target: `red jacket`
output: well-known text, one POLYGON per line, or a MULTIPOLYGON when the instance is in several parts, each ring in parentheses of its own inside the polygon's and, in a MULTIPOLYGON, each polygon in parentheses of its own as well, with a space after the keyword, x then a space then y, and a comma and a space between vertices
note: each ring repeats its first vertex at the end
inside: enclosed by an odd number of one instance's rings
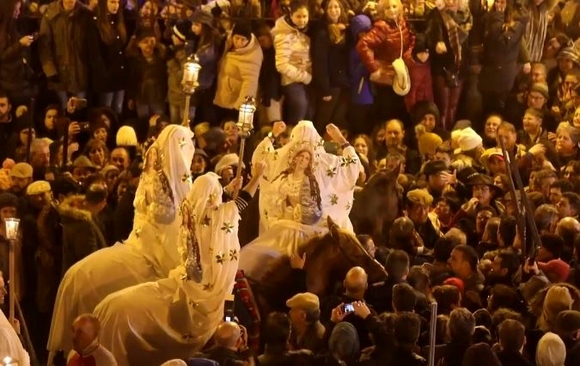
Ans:
POLYGON ((424 101, 433 101, 433 93, 431 71, 431 66, 429 60, 424 63, 412 60, 406 63, 409 70, 411 84, 411 88, 409 92, 405 97, 405 104, 409 112, 417 102, 424 101))
POLYGON ((356 48, 360 56, 362 62, 366 67, 371 74, 381 68, 389 68, 394 61, 401 56, 401 32, 403 43, 403 58, 407 65, 411 62, 412 52, 415 42, 415 38, 409 29, 405 19, 401 16, 399 26, 393 21, 388 21, 380 20, 375 22, 372 29, 358 41, 356 48))

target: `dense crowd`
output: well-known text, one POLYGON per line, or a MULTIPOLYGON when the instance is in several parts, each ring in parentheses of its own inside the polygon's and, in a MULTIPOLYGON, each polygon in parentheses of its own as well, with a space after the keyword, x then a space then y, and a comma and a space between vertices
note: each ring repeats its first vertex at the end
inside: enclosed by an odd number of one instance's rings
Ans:
MULTIPOLYGON (((580 97, 580 2, 575 0, 413 1, 388 0, 258 1, 64 0, 1 0, 0 5, 0 234, 0 303, 6 313, 6 281, 15 289, 21 310, 13 324, 0 318, 0 364, 6 355, 23 365, 47 362, 49 337, 58 288, 66 271, 91 254, 140 235, 133 222, 138 203, 136 194, 147 164, 145 156, 165 128, 189 120, 196 147, 186 179, 194 182, 211 171, 218 175, 225 201, 233 200, 240 211, 245 210, 266 167, 253 164, 252 154, 264 141, 279 149, 292 141, 293 129, 301 120, 311 120, 324 140, 321 145, 330 156, 346 157, 352 147, 363 166, 353 191, 361 192, 375 175, 396 171, 401 211, 382 231, 355 232, 360 243, 386 270, 387 280, 372 284, 367 268, 356 266, 337 279, 332 294, 313 293, 300 250, 290 256, 294 286, 279 293, 290 312, 273 312, 261 319, 261 347, 251 343, 249 331, 231 312, 204 349, 191 349, 191 358, 169 361, 168 365, 425 365, 431 356, 435 365, 515 365, 560 366, 580 365, 580 97), (16 277, 8 279, 9 243, 4 223, 7 218, 20 218, 20 235, 15 248, 16 277), (256 99, 254 130, 245 142, 237 124, 239 109, 249 96, 256 99), (182 83, 185 64, 195 60, 201 67, 188 111, 182 83), (246 188, 236 200, 236 170, 241 161, 246 188), (431 319, 436 319, 436 334, 430 334, 431 319), (437 315, 431 313, 433 301, 437 303, 437 315), (523 191, 513 182, 522 179, 523 191)), ((49 360, 49 365, 117 365, 116 354, 99 343, 100 319, 93 314, 75 314, 71 348, 49 360)), ((321 212, 321 188, 305 163, 309 191, 321 212)), ((309 221, 296 220, 314 228, 325 214, 315 211, 309 221)), ((289 193, 287 207, 293 216, 303 201, 293 202, 289 193)))

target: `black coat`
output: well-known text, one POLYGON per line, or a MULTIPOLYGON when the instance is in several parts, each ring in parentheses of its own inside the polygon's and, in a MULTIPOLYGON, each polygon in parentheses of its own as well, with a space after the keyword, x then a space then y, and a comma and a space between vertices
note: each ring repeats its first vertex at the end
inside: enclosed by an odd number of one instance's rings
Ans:
POLYGON ((112 43, 108 44, 104 41, 98 29, 97 22, 97 18, 93 16, 94 32, 98 41, 88 47, 95 47, 93 54, 96 56, 91 60, 90 71, 91 87, 93 91, 100 93, 113 92, 125 89, 126 71, 126 58, 125 54, 126 42, 118 32, 114 21, 111 21, 113 29, 115 33, 115 38, 112 43))
POLYGON ((511 90, 518 72, 518 58, 520 53, 525 27, 524 23, 520 21, 516 21, 514 26, 504 31, 503 28, 505 18, 503 12, 492 11, 484 15, 484 23, 485 31, 483 41, 484 48, 483 61, 483 67, 480 76, 480 86, 481 90, 491 92, 507 92, 511 90))
MULTIPOLYGON (((322 22, 312 38, 312 46, 310 47, 312 59, 313 83, 320 96, 327 96, 331 95, 331 88, 348 88, 350 83, 350 78, 348 73, 349 47, 346 39, 341 43, 337 44, 331 43, 329 32, 326 22, 322 22)), ((345 35, 349 30, 345 30, 345 35)))
POLYGON ((34 96, 36 89, 31 82, 34 77, 34 72, 30 65, 30 49, 21 45, 19 41, 21 36, 13 24, 8 26, 7 32, 0 35, 0 89, 6 92, 14 99, 20 102, 34 96))

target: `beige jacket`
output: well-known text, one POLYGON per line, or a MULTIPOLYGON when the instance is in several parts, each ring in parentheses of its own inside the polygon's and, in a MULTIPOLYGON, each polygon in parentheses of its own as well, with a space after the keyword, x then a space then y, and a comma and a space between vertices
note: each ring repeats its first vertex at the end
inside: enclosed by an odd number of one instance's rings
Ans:
POLYGON ((232 46, 232 36, 230 32, 227 38, 223 56, 220 61, 217 84, 217 89, 214 101, 214 104, 220 107, 228 109, 238 109, 247 96, 256 97, 260 70, 263 59, 263 54, 260 46, 254 34, 249 43, 241 49, 231 50, 232 46))
POLYGON ((310 53, 310 48, 311 40, 305 33, 301 32, 289 24, 283 16, 276 21, 275 27, 271 31, 274 38, 275 58, 276 68, 281 75, 281 82, 282 86, 297 83, 309 84, 312 79, 312 63, 310 53))

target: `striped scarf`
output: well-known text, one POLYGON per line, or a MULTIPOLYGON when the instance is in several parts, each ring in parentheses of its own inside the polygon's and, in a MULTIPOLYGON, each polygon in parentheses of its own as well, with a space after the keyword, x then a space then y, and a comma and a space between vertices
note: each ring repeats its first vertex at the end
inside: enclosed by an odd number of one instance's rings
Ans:
POLYGON ((457 12, 445 11, 440 11, 448 33, 449 42, 455 56, 455 62, 458 69, 462 60, 462 44, 466 41, 472 26, 472 17, 468 8, 464 10, 458 10, 457 12))
POLYGON ((529 55, 530 62, 541 62, 549 21, 548 16, 548 10, 540 5, 541 8, 537 8, 529 11, 530 18, 527 25, 524 39, 529 55))

